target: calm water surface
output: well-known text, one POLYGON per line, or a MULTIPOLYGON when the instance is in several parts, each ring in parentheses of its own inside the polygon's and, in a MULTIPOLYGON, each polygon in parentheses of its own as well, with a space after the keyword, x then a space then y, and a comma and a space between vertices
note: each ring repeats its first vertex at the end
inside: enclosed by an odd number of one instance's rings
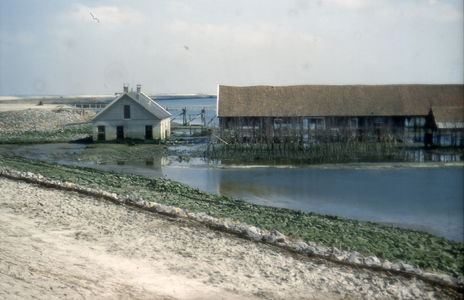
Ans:
POLYGON ((463 241, 464 213, 464 168, 423 168, 386 170, 358 169, 330 169, 296 168, 281 169, 271 168, 231 169, 191 167, 187 168, 177 167, 163 167, 163 173, 166 177, 210 192, 242 199, 252 203, 342 216, 355 219, 371 221, 425 231, 457 241, 463 241))

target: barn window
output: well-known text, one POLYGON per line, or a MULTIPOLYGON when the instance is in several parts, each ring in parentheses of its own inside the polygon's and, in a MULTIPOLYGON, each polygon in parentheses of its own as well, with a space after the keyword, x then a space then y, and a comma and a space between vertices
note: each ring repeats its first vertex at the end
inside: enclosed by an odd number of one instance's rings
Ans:
POLYGON ((384 122, 383 118, 381 117, 375 117, 374 120, 375 125, 382 125, 384 122))
POLYGON ((325 118, 323 117, 314 117, 309 120, 309 125, 310 129, 315 130, 325 130, 325 118))
POLYGON ((131 118, 131 114, 130 105, 124 105, 124 119, 129 119, 131 118))
POLYGON ((350 121, 350 128, 353 129, 357 129, 358 127, 358 118, 351 118, 350 121))

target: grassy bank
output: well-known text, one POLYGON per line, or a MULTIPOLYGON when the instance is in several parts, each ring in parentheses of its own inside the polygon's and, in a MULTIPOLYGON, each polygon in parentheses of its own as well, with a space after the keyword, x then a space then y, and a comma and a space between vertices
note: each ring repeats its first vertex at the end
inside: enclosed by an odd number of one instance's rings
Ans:
POLYGON ((464 272, 464 243, 458 243, 423 232, 384 226, 369 222, 346 219, 340 217, 292 210, 260 206, 233 199, 229 197, 210 194, 184 185, 180 183, 163 179, 150 180, 139 176, 127 174, 106 172, 88 168, 68 166, 42 161, 0 155, 0 165, 38 174, 55 179, 70 182, 125 195, 132 194, 142 197, 147 201, 154 201, 162 204, 175 206, 195 212, 205 212, 217 218, 228 218, 269 230, 278 230, 287 235, 299 238, 308 242, 312 241, 327 246, 341 248, 345 250, 356 251, 366 255, 374 255, 392 261, 402 261, 425 269, 441 271, 453 276, 462 276, 464 272))
POLYGON ((23 144, 46 143, 58 143, 69 142, 88 138, 92 136, 92 124, 86 124, 84 125, 74 125, 63 129, 50 131, 29 131, 21 133, 0 133, 0 144, 23 144))

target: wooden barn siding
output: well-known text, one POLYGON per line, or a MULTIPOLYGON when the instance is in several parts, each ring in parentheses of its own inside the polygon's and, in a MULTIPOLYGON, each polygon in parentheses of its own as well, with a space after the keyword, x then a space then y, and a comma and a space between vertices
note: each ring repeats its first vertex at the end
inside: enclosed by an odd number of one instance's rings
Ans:
MULTIPOLYGON (((335 133, 339 138, 352 137, 359 137, 363 134, 389 135, 390 137, 405 136, 417 140, 424 134, 424 128, 414 127, 405 127, 405 118, 411 119, 411 117, 382 117, 382 124, 375 124, 375 117, 366 116, 368 117, 325 117, 325 129, 311 129, 309 123, 307 127, 304 126, 303 119, 314 119, 314 117, 269 117, 265 118, 259 117, 220 118, 220 131, 223 138, 227 136, 239 139, 243 138, 250 140, 271 140, 277 137, 285 138, 284 136, 289 134, 301 139, 305 136, 312 136, 316 137, 321 136, 327 136, 335 133), (275 128, 274 121, 279 118, 286 124, 298 124, 299 128, 293 125, 291 129, 283 129, 275 128), (353 118, 358 120, 358 128, 350 128, 350 122, 353 118)), ((419 118, 424 116, 415 116, 419 118)))

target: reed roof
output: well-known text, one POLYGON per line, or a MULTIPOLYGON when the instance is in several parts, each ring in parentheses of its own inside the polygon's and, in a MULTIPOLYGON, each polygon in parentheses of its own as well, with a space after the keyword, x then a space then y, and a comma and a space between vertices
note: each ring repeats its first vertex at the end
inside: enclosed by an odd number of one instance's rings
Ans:
POLYGON ((461 129, 464 128, 464 106, 456 107, 445 107, 432 107, 431 109, 435 124, 438 129, 448 129, 457 128, 461 129))
POLYGON ((260 86, 238 87, 220 85, 218 91, 218 117, 290 117, 313 116, 424 116, 428 115, 432 106, 464 106, 464 85, 426 85, 417 84, 413 85, 311 85, 289 86, 260 86))

